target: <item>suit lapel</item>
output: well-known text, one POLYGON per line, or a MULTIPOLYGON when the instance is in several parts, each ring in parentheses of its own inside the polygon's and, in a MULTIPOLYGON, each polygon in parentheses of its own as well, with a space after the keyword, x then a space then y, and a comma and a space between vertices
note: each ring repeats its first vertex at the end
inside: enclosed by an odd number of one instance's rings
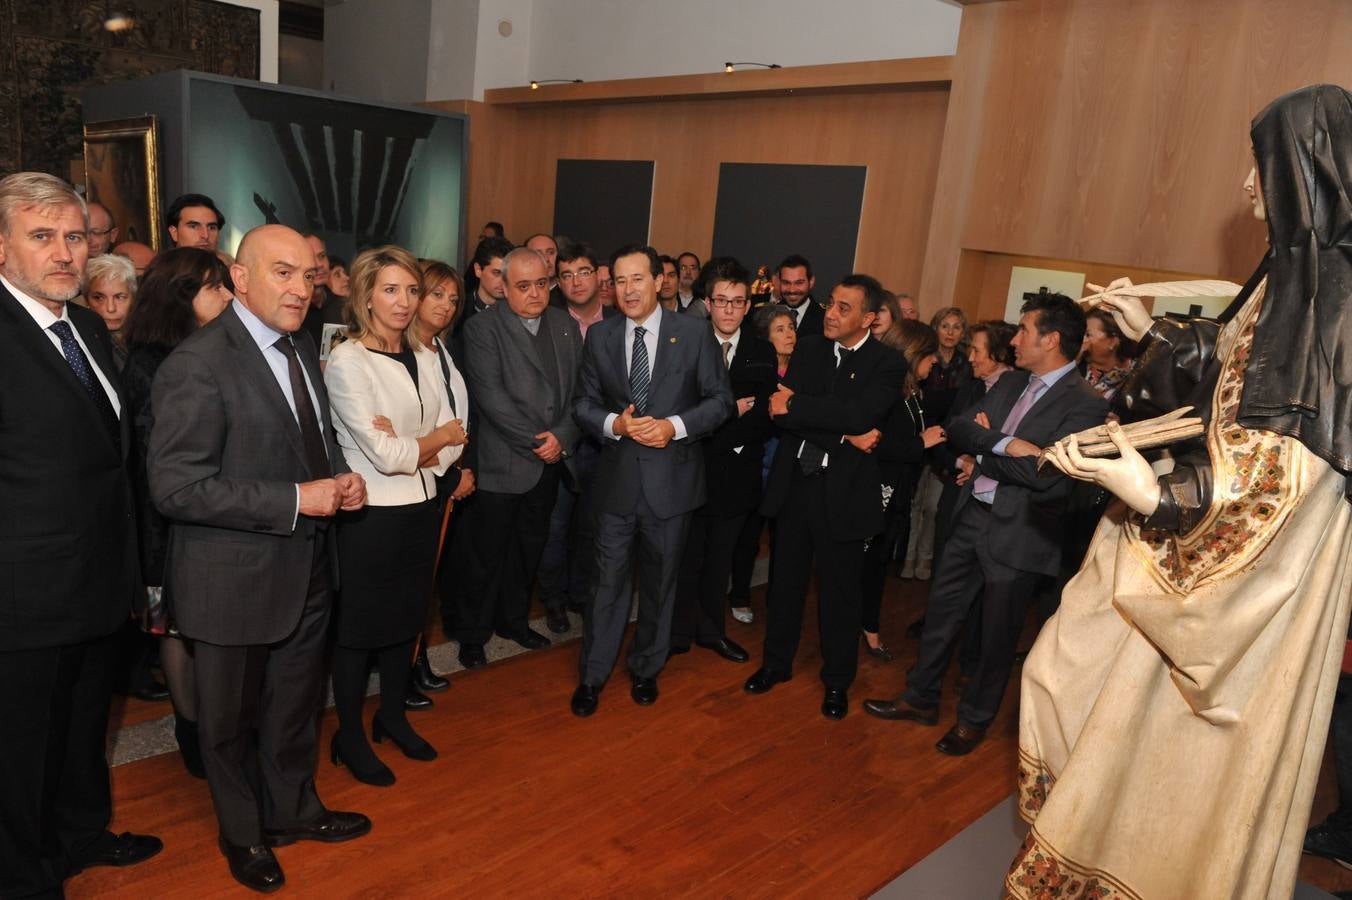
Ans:
POLYGON ((121 451, 125 459, 130 438, 129 411, 121 377, 114 360, 106 345, 97 338, 96 334, 87 324, 82 326, 79 320, 83 318, 88 322, 88 318, 71 315, 71 321, 78 331, 85 345, 93 356, 93 364, 102 371, 113 389, 118 401, 118 423, 121 451))
POLYGON ((617 323, 617 327, 611 328, 602 349, 605 357, 610 363, 616 382, 617 394, 626 401, 622 405, 627 405, 629 397, 629 386, 628 375, 625 360, 625 338, 627 329, 623 321, 617 323))
POLYGON ((682 313, 673 313, 663 310, 659 325, 656 344, 655 359, 650 360, 650 373, 649 406, 656 406, 657 397, 665 382, 663 374, 670 365, 672 355, 677 352, 680 345, 673 333, 675 329, 673 317, 682 313))
MULTIPOLYGON (((519 353, 540 376, 546 375, 532 342, 533 338, 518 317, 509 309, 503 309, 496 306, 490 314, 497 328, 505 334, 509 342, 515 345, 519 353)), ((540 320, 541 327, 545 327, 544 316, 540 320)))
POLYGON ((302 462, 306 462, 307 458, 298 422, 262 352, 237 314, 231 308, 220 316, 234 350, 234 358, 246 376, 245 382, 251 384, 272 410, 273 417, 283 417, 288 426, 283 429, 294 451, 302 462))
MULTIPOLYGON (((552 343, 561 398, 569 396, 572 375, 576 371, 575 360, 569 338, 572 329, 578 327, 570 317, 555 328, 547 311, 543 318, 541 327, 547 329, 548 338, 552 343)), ((559 321, 556 315, 553 320, 559 321)))

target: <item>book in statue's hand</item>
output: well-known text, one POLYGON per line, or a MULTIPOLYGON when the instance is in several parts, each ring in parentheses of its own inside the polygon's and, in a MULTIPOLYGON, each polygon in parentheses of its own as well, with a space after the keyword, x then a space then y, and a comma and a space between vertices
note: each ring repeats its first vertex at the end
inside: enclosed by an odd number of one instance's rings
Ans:
MULTIPOLYGON (((1193 411, 1193 406, 1185 406, 1165 415, 1122 425, 1119 429, 1134 449, 1142 450, 1164 446, 1175 442, 1200 436, 1205 431, 1201 418, 1186 416, 1193 411)), ((1085 458, 1104 458, 1118 456, 1118 451, 1107 431, 1106 425, 1100 425, 1061 439, 1060 444, 1068 444, 1072 437, 1076 439, 1079 451, 1085 458)), ((1052 447, 1043 450, 1039 457, 1038 464, 1039 470, 1050 461, 1052 447)))

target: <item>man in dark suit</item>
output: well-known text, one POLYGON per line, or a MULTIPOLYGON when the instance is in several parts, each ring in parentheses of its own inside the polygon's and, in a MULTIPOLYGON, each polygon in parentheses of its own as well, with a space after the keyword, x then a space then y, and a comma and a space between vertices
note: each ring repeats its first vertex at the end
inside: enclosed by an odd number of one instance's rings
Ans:
POLYGON ((810 262, 802 255, 792 254, 781 261, 772 278, 774 300, 787 306, 794 312, 796 330, 799 338, 808 335, 819 335, 823 334, 824 310, 811 296, 815 281, 810 262))
MULTIPOLYGON (((571 626, 568 615, 569 606, 580 612, 592 589, 594 573, 594 522, 591 487, 594 481, 601 448, 598 438, 583 435, 560 484, 549 525, 549 536, 542 554, 539 570, 540 595, 546 609, 547 625, 552 633, 566 633, 571 626)), ((583 339, 592 325, 621 314, 617 308, 602 305, 599 293, 599 267, 595 252, 586 245, 566 242, 560 250, 558 261, 558 276, 567 311, 583 339)))
POLYGON ((202 754, 219 825, 219 845, 236 880, 256 890, 274 890, 285 880, 271 849, 297 840, 340 841, 366 834, 371 824, 364 815, 326 810, 315 792, 314 771, 325 635, 337 580, 331 519, 338 509, 357 510, 366 502, 362 477, 350 472, 333 437, 329 407, 315 347, 301 328, 316 269, 313 253, 300 234, 282 225, 265 225, 246 234, 231 272, 237 296, 229 309, 181 343, 161 366, 152 387, 153 424, 146 465, 152 499, 172 524, 164 589, 180 632, 194 642, 202 754))
POLYGON ((856 675, 861 616, 861 574, 865 540, 883 531, 882 478, 875 458, 844 439, 882 427, 893 405, 900 402, 906 368, 903 356, 871 339, 869 329, 883 300, 883 287, 869 275, 851 274, 832 290, 832 303, 824 315, 823 335, 800 338, 782 384, 770 399, 770 413, 783 433, 773 461, 761 510, 766 517, 778 517, 772 554, 763 665, 744 685, 747 693, 762 694, 790 678, 800 636, 803 610, 814 554, 817 560, 819 617, 825 691, 821 712, 829 718, 842 719, 848 711, 848 689, 856 675))
POLYGON ((737 413, 703 442, 708 490, 708 501, 693 514, 679 577, 671 643, 671 654, 688 652, 692 642, 736 663, 750 658, 744 649, 725 635, 726 593, 736 541, 747 515, 758 505, 761 493, 761 466, 765 442, 772 432, 767 403, 777 381, 777 358, 772 345, 750 333, 743 325, 749 306, 750 273, 733 258, 712 259, 699 277, 705 299, 701 301, 710 317, 722 360, 728 368, 737 413))
POLYGON ((139 588, 131 492, 125 467, 130 433, 107 330, 99 316, 69 302, 79 295, 86 258, 87 216, 83 202, 68 184, 43 173, 19 173, 0 180, 0 380, 0 494, 6 514, 0 518, 0 714, 5 732, 0 742, 0 897, 62 897, 62 880, 92 865, 131 865, 156 854, 163 846, 157 837, 110 833, 111 797, 105 747, 109 709, 111 637, 127 619, 139 588))
POLYGON ((735 406, 726 370, 708 324, 696 317, 670 313, 659 307, 657 291, 662 275, 661 261, 652 247, 632 245, 619 249, 611 259, 618 305, 625 318, 606 320, 592 327, 587 338, 575 414, 585 430, 603 442, 596 488, 597 534, 596 540, 597 586, 586 608, 579 684, 570 703, 575 716, 589 716, 596 710, 600 692, 618 656, 631 604, 631 559, 637 543, 640 571, 638 626, 627 658, 633 700, 643 706, 658 699, 657 676, 667 660, 677 573, 690 513, 705 502, 705 464, 698 443, 732 415, 735 406))
POLYGON ((567 314, 549 306, 549 269, 539 251, 519 247, 504 258, 506 300, 487 309, 466 326, 465 340, 470 402, 478 416, 473 441, 477 444, 476 495, 463 536, 468 541, 457 618, 460 661, 469 669, 486 663, 483 646, 494 631, 530 650, 549 646, 549 639, 528 626, 530 591, 547 537, 549 520, 563 472, 582 434, 571 413, 582 347, 578 328, 567 314))
POLYGON ((1049 466, 1039 472, 1036 461, 1041 449, 1068 435, 1104 423, 1108 405, 1073 368, 1085 331, 1085 315, 1076 303, 1063 295, 1048 293, 1026 303, 1012 343, 1020 370, 1005 376, 973 408, 972 415, 953 418, 947 425, 948 442, 953 451, 975 455, 976 467, 958 496, 941 561, 932 581, 918 660, 907 676, 907 689, 897 700, 866 700, 865 709, 876 717, 936 724, 941 685, 951 648, 974 603, 980 603, 980 659, 961 696, 957 723, 935 746, 951 756, 969 753, 984 737, 1006 690, 1029 595, 1042 575, 1055 576, 1059 569, 1065 506, 1073 482, 1049 466))

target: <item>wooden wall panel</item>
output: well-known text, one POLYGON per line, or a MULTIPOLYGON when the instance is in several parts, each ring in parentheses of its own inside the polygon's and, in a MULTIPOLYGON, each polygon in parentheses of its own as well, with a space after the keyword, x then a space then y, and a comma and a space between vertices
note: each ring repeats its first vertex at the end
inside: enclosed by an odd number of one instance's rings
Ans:
POLYGON ((920 280, 946 114, 947 90, 929 88, 823 95, 520 107, 462 103, 432 104, 471 113, 469 229, 473 235, 488 218, 502 221, 513 239, 551 227, 555 171, 558 158, 655 160, 655 173, 651 240, 662 253, 690 249, 706 259, 711 247, 719 164, 725 162, 865 165, 869 167, 855 265, 895 289, 915 292, 920 280))
POLYGON ((928 307, 955 296, 961 252, 968 250, 1069 259, 1092 259, 1120 267, 1214 273, 1242 282, 1262 251, 1262 228, 1255 229, 1240 186, 1249 167, 1248 122, 1263 106, 1283 92, 1320 80, 1352 86, 1352 3, 1342 0, 1063 0, 1014 0, 965 7, 953 80, 948 125, 937 191, 947 205, 938 206, 929 232, 922 297, 928 307))

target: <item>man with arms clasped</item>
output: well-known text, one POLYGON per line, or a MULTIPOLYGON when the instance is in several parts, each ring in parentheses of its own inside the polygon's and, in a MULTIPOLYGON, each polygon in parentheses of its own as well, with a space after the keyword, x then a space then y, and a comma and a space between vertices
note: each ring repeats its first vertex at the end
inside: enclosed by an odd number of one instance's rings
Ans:
POLYGON ((315 257, 302 236, 283 225, 265 225, 246 234, 231 272, 237 298, 228 310, 185 340, 161 365, 151 392, 155 419, 146 459, 152 499, 172 524, 165 588, 179 631, 195 645, 202 754, 219 825, 219 844, 237 881, 258 891, 275 890, 285 879, 271 848, 299 840, 342 841, 367 833, 371 824, 364 815, 326 810, 315 792, 314 768, 325 637, 335 587, 332 518, 339 509, 358 510, 365 504, 365 482, 349 470, 333 438, 329 407, 314 345, 300 329, 313 285, 315 257))
POLYGON ((0 180, 0 464, 0 637, 0 838, 0 897, 61 897, 63 880, 93 865, 133 865, 161 851, 158 837, 110 833, 111 797, 105 747, 109 710, 111 637, 128 618, 139 586, 132 499, 125 465, 130 432, 107 328, 93 312, 69 304, 79 293, 86 260, 87 217, 83 201, 68 184, 43 173, 19 173, 0 180))
POLYGON ((735 408, 728 377, 709 325, 695 317, 670 313, 659 306, 657 292, 663 266, 653 248, 630 244, 615 253, 611 261, 619 307, 624 316, 592 325, 587 337, 575 413, 580 425, 603 444, 595 488, 597 584, 586 608, 579 684, 570 703, 574 714, 585 718, 596 711, 600 692, 618 656, 631 604, 631 560, 636 548, 641 566, 638 623, 628 657, 632 700, 646 706, 658 699, 657 676, 667 659, 677 576, 690 513, 706 500, 704 462, 699 442, 732 415, 735 408))

